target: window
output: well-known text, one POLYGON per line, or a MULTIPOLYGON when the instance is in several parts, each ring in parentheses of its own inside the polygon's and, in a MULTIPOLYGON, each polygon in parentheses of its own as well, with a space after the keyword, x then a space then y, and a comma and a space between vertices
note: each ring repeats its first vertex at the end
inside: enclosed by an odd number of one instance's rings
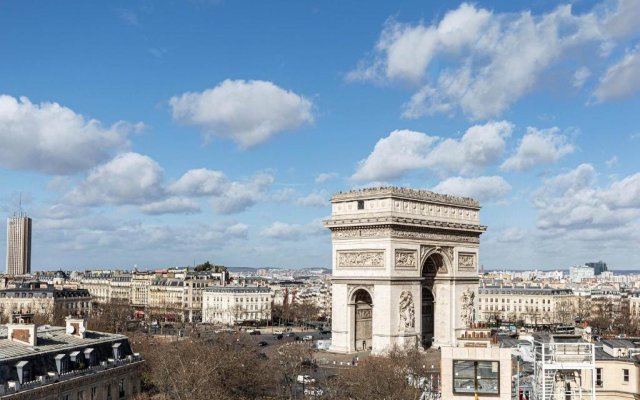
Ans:
POLYGON ((499 362, 495 361, 488 361, 454 360, 453 365, 453 387, 454 393, 470 393, 491 394, 499 394, 499 362))
POLYGON ((125 398, 125 388, 124 379, 121 379, 119 382, 119 396, 121 399, 125 398))
POLYGON ((628 383, 629 381, 629 369, 623 369, 623 382, 628 383))
POLYGON ((362 200, 358 200, 357 205, 357 209, 359 210, 363 210, 364 208, 364 201, 362 200))
POLYGON ((92 387, 91 390, 91 400, 96 400, 97 398, 97 387, 92 387))
POLYGON ((597 387, 601 387, 603 386, 602 375, 602 368, 596 368, 596 385, 597 387))

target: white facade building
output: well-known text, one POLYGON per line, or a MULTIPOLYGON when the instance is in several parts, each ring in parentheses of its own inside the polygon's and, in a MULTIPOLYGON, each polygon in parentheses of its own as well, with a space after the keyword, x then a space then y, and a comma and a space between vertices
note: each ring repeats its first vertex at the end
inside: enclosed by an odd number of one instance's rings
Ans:
POLYGON ((218 286, 204 289, 202 303, 202 322, 207 323, 232 325, 247 321, 260 321, 269 319, 271 316, 271 289, 267 287, 249 286, 218 286))
POLYGON ((583 279, 588 278, 592 278, 595 276, 593 268, 585 265, 581 265, 579 266, 575 266, 570 268, 570 278, 572 282, 576 283, 580 283, 583 279))

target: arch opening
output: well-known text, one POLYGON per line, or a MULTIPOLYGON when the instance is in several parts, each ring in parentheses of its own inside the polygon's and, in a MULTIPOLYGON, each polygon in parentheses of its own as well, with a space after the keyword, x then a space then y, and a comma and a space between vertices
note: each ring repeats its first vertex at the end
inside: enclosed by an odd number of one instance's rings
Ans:
POLYGON ((353 295, 353 300, 355 304, 354 321, 355 330, 354 339, 354 347, 357 351, 361 351, 370 349, 372 345, 372 299, 370 293, 364 289, 357 289, 353 295))
POLYGON ((435 311, 436 299, 434 295, 434 281, 438 270, 444 267, 444 261, 442 255, 435 253, 427 257, 422 268, 421 297, 421 339, 422 345, 425 349, 432 346, 435 334, 435 311))

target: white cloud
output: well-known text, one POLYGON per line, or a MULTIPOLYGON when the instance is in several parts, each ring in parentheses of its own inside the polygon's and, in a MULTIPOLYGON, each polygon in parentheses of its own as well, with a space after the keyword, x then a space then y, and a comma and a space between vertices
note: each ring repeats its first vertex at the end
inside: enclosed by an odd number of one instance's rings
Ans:
POLYGON ((221 214, 231 214, 241 212, 252 206, 263 199, 266 192, 274 181, 273 176, 267 173, 260 173, 247 182, 231 182, 220 196, 214 198, 212 203, 215 211, 221 214))
MULTIPOLYGON (((486 119, 499 115, 518 99, 536 89, 543 74, 553 66, 575 54, 574 49, 592 51, 595 43, 611 52, 615 44, 614 39, 627 37, 640 31, 635 17, 640 12, 637 0, 619 1, 614 9, 603 14, 598 7, 591 11, 580 14, 574 13, 571 5, 562 5, 547 13, 536 15, 529 11, 518 13, 496 13, 465 3, 445 15, 440 22, 407 24, 391 20, 387 21, 375 46, 372 60, 360 62, 357 68, 347 75, 347 79, 384 82, 404 81, 410 83, 416 90, 404 107, 403 117, 416 118, 437 113, 453 114, 459 110, 473 119, 486 119)), ((574 84, 581 86, 588 77, 588 69, 581 69, 576 74, 574 84)))
POLYGON ((449 178, 441 182, 432 189, 434 192, 466 197, 470 197, 477 200, 482 203, 494 202, 500 200, 511 190, 511 186, 501 176, 483 176, 475 178, 469 178, 455 177, 449 178))
POLYGON ((263 229, 260 233, 262 236, 274 239, 289 241, 297 241, 306 239, 310 236, 314 236, 328 233, 322 224, 322 220, 315 220, 308 224, 289 224, 278 221, 274 222, 269 226, 263 229))
POLYGON ((325 193, 314 192, 306 196, 298 198, 295 203, 300 206, 313 207, 326 207, 330 204, 326 197, 325 193))
POLYGON ((640 3, 636 0, 618 0, 614 8, 608 10, 603 21, 602 28, 604 34, 613 39, 623 39, 638 33, 638 22, 640 19, 640 3))
POLYGON ((225 174, 220 171, 209 170, 204 168, 188 170, 181 178, 169 185, 168 191, 172 193, 193 196, 220 195, 225 189, 228 184, 225 174))
POLYGON ((131 152, 118 155, 110 161, 92 170, 83 182, 67 194, 67 200, 73 204, 89 206, 103 204, 142 204, 160 199, 163 195, 162 180, 163 171, 159 164, 149 157, 141 154, 131 152))
POLYGON ((609 159, 610 160, 605 161, 605 165, 609 168, 611 168, 618 164, 618 158, 615 154, 614 156, 609 159))
POLYGON ((432 60, 440 52, 455 53, 477 40, 482 30, 490 20, 491 14, 488 10, 478 9, 464 2, 458 9, 448 12, 437 26, 431 26, 403 24, 392 19, 387 21, 375 49, 378 56, 371 65, 361 63, 359 68, 349 73, 347 77, 351 80, 364 80, 385 78, 403 80, 415 83, 421 81, 424 77, 425 71, 432 60))
POLYGON ((586 81, 591 75, 591 71, 587 67, 583 66, 581 67, 575 71, 573 78, 573 86, 577 88, 579 88, 583 86, 586 81))
POLYGON ((640 45, 627 52, 623 58, 617 63, 609 67, 609 68, 601 79, 593 94, 597 101, 602 102, 602 101, 619 100, 627 98, 639 92, 640 90, 640 45))
POLYGON ((16 98, 0 94, 0 165, 8 168, 32 170, 52 174, 71 174, 88 169, 110 158, 115 152, 128 147, 127 135, 131 132, 143 128, 142 124, 133 125, 123 122, 118 122, 109 127, 103 127, 99 121, 86 118, 70 109, 55 103, 32 104, 27 97, 16 98))
POLYGON ((314 179, 315 183, 324 183, 338 176, 338 174, 336 173, 321 173, 314 179))
POLYGON ((139 210, 146 214, 150 214, 154 215, 161 214, 183 214, 196 213, 200 211, 198 203, 191 199, 180 197, 170 197, 163 200, 142 205, 139 210))
POLYGON ((217 86, 199 93, 189 92, 171 98, 169 102, 174 120, 185 124, 199 127, 207 138, 214 136, 231 139, 244 149, 266 141, 278 133, 297 129, 306 124, 313 122, 313 105, 310 100, 293 92, 283 89, 268 81, 225 80, 217 86))
POLYGON ((567 137, 558 133, 559 129, 556 127, 544 130, 528 127, 526 133, 522 139, 515 154, 507 159, 501 166, 501 169, 507 171, 521 171, 530 169, 538 165, 555 163, 562 157, 573 152, 575 149, 573 145, 569 143, 567 137))
POLYGON ((617 239, 620 244, 639 238, 640 230, 638 223, 640 217, 640 173, 628 176, 612 183, 607 187, 597 187, 597 173, 590 164, 582 164, 573 170, 546 180, 541 188, 536 192, 533 203, 538 211, 537 225, 544 237, 561 237, 578 240, 600 240, 604 242, 617 239))
POLYGON ((123 21, 129 25, 136 26, 140 25, 139 24, 139 20, 137 14, 133 11, 129 9, 118 9, 117 12, 118 17, 123 21))
POLYGON ((429 136, 423 133, 407 130, 397 130, 390 133, 388 137, 379 140, 376 144, 373 151, 366 159, 359 162, 357 171, 353 174, 352 179, 361 181, 366 180, 380 180, 395 179, 400 177, 407 172, 414 169, 426 167, 427 165, 426 156, 433 143, 437 141, 437 138, 429 136))
POLYGON ((505 139, 511 135, 514 126, 505 120, 497 122, 490 122, 483 125, 474 125, 467 130, 460 140, 454 139, 446 139, 438 144, 427 157, 427 164, 429 168, 448 172, 457 172, 465 174, 475 172, 479 169, 493 164, 498 161, 504 152, 505 144, 505 139))
POLYGON ((512 243, 521 242, 527 235, 527 230, 519 228, 514 227, 510 227, 505 229, 498 233, 497 241, 503 243, 512 243))
POLYGON ((396 179, 410 171, 422 168, 426 168, 443 173, 455 172, 460 173, 475 173, 480 169, 496 162, 503 155, 505 144, 505 139, 511 135, 513 125, 506 121, 499 121, 470 127, 460 139, 442 139, 422 133, 408 130, 394 131, 387 137, 379 140, 370 155, 359 163, 357 171, 353 174, 352 179, 360 181, 380 181, 396 179))

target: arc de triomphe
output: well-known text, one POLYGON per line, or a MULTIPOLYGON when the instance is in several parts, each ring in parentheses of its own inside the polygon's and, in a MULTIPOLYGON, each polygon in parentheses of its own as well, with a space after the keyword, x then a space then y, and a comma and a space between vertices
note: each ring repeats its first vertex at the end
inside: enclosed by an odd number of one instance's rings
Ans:
POLYGON ((429 191, 390 187, 336 193, 332 199, 332 217, 324 223, 332 232, 333 277, 332 282, 332 342, 331 351, 348 353, 369 349, 374 353, 382 353, 395 343, 401 346, 419 344, 425 347, 455 345, 458 333, 474 320, 478 283, 477 268, 479 237, 487 229, 479 223, 479 203, 473 199, 437 194, 429 191))

